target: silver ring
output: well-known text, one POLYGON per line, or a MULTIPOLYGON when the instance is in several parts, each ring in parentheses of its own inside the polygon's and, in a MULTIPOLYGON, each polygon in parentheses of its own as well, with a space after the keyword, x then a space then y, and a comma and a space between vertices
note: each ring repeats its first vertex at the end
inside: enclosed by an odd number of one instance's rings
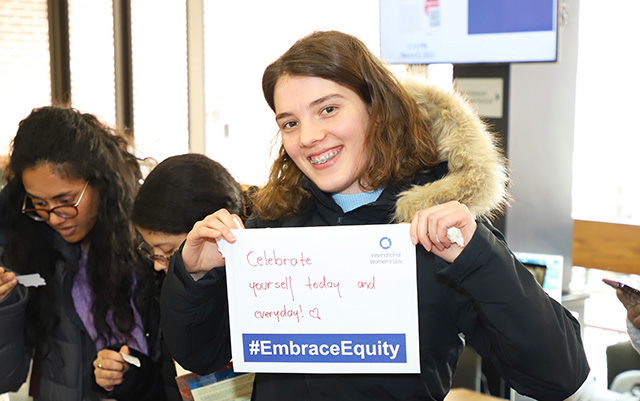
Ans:
POLYGON ((100 361, 97 366, 98 369, 102 369, 102 365, 100 361))

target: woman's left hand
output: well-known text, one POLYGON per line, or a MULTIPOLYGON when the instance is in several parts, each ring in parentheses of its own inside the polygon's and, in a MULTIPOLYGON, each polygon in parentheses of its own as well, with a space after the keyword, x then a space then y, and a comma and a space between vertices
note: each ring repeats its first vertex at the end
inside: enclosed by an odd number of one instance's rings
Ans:
POLYGON ((129 348, 126 346, 122 346, 119 352, 106 349, 99 351, 97 356, 93 363, 96 383, 107 391, 111 391, 115 386, 120 384, 123 382, 124 374, 128 371, 130 367, 129 363, 125 361, 121 354, 121 353, 129 355, 129 348))
POLYGON ((451 242, 447 235, 447 230, 452 227, 456 227, 461 230, 462 236, 464 240, 464 244, 468 244, 475 232, 477 227, 477 223, 467 207, 456 201, 452 201, 447 203, 420 210, 415 213, 410 229, 411 238, 414 245, 422 244, 427 251, 432 252, 437 256, 450 263, 454 261, 462 251, 463 247, 451 242))

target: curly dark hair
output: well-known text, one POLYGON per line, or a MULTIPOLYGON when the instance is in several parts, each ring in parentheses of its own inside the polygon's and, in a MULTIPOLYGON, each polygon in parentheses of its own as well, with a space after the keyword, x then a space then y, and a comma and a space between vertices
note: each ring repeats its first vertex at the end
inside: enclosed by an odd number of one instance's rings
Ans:
MULTIPOLYGON (((18 273, 37 273, 53 283, 56 263, 64 258, 55 242, 61 239, 48 224, 34 221, 20 212, 25 193, 22 179, 23 171, 45 164, 51 166, 62 178, 86 180, 99 197, 98 218, 87 236, 90 243, 87 264, 88 281, 94 295, 92 312, 97 333, 106 341, 114 331, 107 321, 107 313, 111 311, 116 329, 129 337, 136 323, 131 302, 135 282, 139 288, 135 292, 148 295, 154 284, 145 291, 140 288, 154 282, 151 270, 134 249, 140 238, 129 219, 131 207, 142 177, 137 158, 127 151, 127 141, 95 116, 64 107, 43 107, 34 110, 20 124, 12 145, 8 167, 8 179, 1 201, 6 243, 3 261, 18 273)), ((62 301, 55 298, 52 285, 30 289, 25 326, 27 343, 31 346, 43 346, 51 342, 49 336, 59 319, 52 311, 52 306, 62 301)))
POLYGON ((134 202, 132 216, 132 220, 135 225, 154 232, 173 234, 189 233, 195 223, 203 219, 208 215, 222 208, 226 209, 231 213, 242 215, 243 205, 241 186, 221 164, 201 154, 190 153, 167 158, 155 167, 149 174, 140 188, 134 202))
MULTIPOLYGON (((363 188, 372 189, 407 183, 420 171, 428 170, 437 164, 437 151, 434 138, 416 103, 385 65, 356 37, 337 31, 316 31, 299 40, 264 71, 262 82, 264 96, 271 109, 275 112, 274 93, 279 79, 284 76, 306 76, 323 78, 339 84, 355 92, 369 108, 370 116, 365 142, 368 161, 360 178, 363 188)), ((269 181, 253 198, 255 209, 263 219, 275 219, 302 212, 310 195, 300 187, 303 174, 281 146, 270 172, 269 181)))

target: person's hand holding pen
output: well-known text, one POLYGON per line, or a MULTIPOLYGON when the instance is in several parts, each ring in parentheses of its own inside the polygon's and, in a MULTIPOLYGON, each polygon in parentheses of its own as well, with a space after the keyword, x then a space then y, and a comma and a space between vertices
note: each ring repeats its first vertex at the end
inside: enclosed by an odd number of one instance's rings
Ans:
POLYGON ((0 267, 0 301, 4 300, 9 294, 17 284, 17 280, 14 273, 6 271, 3 267, 0 267))
POLYGON ((223 238, 231 243, 235 242, 235 237, 229 229, 240 228, 244 227, 238 215, 232 214, 225 209, 221 209, 216 212, 208 216, 203 220, 196 223, 193 228, 189 233, 182 251, 182 256, 186 270, 190 273, 206 272, 214 268, 224 266, 224 259, 218 248, 217 240, 223 238))
POLYGON ((619 300, 620 300, 627 310, 627 317, 634 327, 640 330, 640 298, 622 290, 619 287, 616 291, 616 294, 619 300))

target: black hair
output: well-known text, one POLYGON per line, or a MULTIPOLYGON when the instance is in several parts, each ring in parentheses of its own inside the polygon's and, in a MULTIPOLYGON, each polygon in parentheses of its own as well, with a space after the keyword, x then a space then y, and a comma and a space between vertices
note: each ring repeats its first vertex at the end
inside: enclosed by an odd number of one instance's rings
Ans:
POLYGON ((180 234, 189 232, 195 223, 221 208, 225 208, 231 213, 241 214, 243 205, 241 187, 227 170, 219 163, 201 154, 190 153, 167 158, 152 170, 138 191, 133 207, 132 220, 135 225, 150 231, 171 234, 180 234))

